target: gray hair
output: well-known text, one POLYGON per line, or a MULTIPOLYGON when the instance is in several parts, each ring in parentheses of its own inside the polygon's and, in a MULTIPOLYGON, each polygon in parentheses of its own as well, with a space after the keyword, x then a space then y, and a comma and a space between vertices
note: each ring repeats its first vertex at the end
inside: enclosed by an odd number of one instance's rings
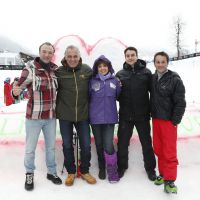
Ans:
POLYGON ((73 45, 69 45, 66 49, 64 55, 66 55, 68 50, 71 49, 75 49, 78 53, 80 57, 80 50, 78 49, 79 48, 73 45))

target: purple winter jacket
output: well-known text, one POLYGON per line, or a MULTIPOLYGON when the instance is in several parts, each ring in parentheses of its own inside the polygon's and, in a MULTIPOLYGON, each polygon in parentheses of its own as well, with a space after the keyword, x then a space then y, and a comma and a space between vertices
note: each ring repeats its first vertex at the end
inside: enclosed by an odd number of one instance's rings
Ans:
POLYGON ((119 82, 112 72, 114 72, 111 63, 108 59, 103 56, 100 56, 95 62, 93 68, 94 73, 97 67, 95 63, 101 59, 107 62, 109 62, 110 66, 109 67, 111 73, 110 74, 104 81, 100 79, 99 75, 98 74, 94 75, 90 81, 89 86, 89 94, 90 98, 89 107, 89 114, 90 124, 113 124, 118 123, 118 115, 117 111, 116 100, 120 93, 121 89, 120 83, 119 82))

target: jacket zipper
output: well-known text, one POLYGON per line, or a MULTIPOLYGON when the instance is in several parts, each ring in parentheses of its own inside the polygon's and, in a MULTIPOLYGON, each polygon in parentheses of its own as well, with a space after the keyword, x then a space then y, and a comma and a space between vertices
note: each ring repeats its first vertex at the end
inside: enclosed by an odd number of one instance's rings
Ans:
POLYGON ((76 121, 77 123, 77 110, 78 96, 78 92, 77 81, 74 69, 73 70, 74 77, 76 89, 76 102, 75 109, 76 121))

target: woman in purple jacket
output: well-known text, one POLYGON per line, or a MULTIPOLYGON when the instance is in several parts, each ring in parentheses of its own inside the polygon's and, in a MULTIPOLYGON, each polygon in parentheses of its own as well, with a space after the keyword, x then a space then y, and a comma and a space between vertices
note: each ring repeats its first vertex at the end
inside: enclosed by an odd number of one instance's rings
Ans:
POLYGON ((118 182, 119 180, 117 169, 117 157, 115 152, 113 143, 114 129, 116 123, 118 123, 118 115, 117 111, 116 100, 121 90, 120 82, 118 80, 114 75, 114 71, 111 62, 103 55, 95 60, 93 67, 93 76, 91 80, 89 89, 90 95, 89 112, 90 122, 95 140, 96 147, 97 151, 99 168, 99 179, 106 179, 106 171, 107 169, 108 179, 110 183, 118 182))

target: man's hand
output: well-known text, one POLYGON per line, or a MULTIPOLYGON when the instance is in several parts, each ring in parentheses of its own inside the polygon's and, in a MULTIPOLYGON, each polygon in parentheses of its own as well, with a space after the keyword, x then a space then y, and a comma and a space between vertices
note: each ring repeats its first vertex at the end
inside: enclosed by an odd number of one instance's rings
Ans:
POLYGON ((13 91, 12 91, 14 96, 19 96, 22 91, 22 90, 19 86, 15 86, 13 89, 13 91))

